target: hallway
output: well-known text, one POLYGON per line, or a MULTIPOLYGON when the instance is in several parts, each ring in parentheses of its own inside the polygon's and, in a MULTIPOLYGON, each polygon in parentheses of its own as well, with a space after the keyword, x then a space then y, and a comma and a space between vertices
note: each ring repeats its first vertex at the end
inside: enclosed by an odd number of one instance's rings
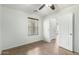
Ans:
POLYGON ((57 43, 58 43, 58 41, 54 39, 55 40, 53 40, 49 43, 42 41, 36 42, 31 44, 25 45, 18 47, 6 50, 2 52, 2 55, 79 55, 78 53, 72 52, 60 47, 59 47, 57 43))

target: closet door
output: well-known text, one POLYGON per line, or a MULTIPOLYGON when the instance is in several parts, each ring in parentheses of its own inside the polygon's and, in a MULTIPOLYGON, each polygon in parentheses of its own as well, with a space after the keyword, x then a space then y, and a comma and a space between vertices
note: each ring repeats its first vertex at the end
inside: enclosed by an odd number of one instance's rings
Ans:
POLYGON ((62 47, 71 51, 73 51, 73 25, 72 27, 73 19, 73 14, 71 13, 67 13, 69 14, 64 14, 59 17, 58 16, 58 21, 59 31, 58 29, 59 35, 59 45, 62 47))

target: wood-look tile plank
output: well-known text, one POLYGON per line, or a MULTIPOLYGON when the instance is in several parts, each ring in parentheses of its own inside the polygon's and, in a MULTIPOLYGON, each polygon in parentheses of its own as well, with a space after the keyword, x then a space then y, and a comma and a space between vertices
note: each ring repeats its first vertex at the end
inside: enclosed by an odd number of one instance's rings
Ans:
POLYGON ((55 39, 53 40, 49 43, 42 41, 36 42, 31 44, 25 45, 18 47, 6 50, 5 49, 2 53, 2 55, 79 55, 78 53, 72 52, 63 48, 59 47, 58 45, 58 41, 55 39))

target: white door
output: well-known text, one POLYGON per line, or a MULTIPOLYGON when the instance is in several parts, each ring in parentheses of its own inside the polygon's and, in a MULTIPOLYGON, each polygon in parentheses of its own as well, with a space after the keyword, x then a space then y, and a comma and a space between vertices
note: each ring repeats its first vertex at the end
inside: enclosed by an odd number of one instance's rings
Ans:
POLYGON ((73 14, 71 13, 67 13, 69 14, 64 14, 59 17, 58 16, 58 21, 59 31, 58 29, 59 35, 59 45, 62 47, 71 51, 73 51, 73 29, 72 25, 73 21, 72 23, 73 19, 73 14))
POLYGON ((50 24, 50 39, 53 40, 51 39, 56 39, 57 33, 57 26, 56 19, 51 17, 49 21, 51 22, 49 22, 50 24))
POLYGON ((44 31, 43 29, 44 33, 44 35, 45 41, 50 42, 50 34, 49 27, 50 23, 49 25, 49 20, 47 18, 44 22, 43 27, 44 31))

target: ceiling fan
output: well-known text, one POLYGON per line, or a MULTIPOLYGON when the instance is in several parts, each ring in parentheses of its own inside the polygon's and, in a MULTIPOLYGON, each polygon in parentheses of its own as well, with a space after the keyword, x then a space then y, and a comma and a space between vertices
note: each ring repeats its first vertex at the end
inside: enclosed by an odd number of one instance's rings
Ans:
POLYGON ((49 4, 43 4, 37 9, 39 10, 34 10, 34 12, 39 12, 37 11, 41 10, 46 6, 50 8, 51 10, 55 10, 55 5, 53 4, 47 5, 49 4))

